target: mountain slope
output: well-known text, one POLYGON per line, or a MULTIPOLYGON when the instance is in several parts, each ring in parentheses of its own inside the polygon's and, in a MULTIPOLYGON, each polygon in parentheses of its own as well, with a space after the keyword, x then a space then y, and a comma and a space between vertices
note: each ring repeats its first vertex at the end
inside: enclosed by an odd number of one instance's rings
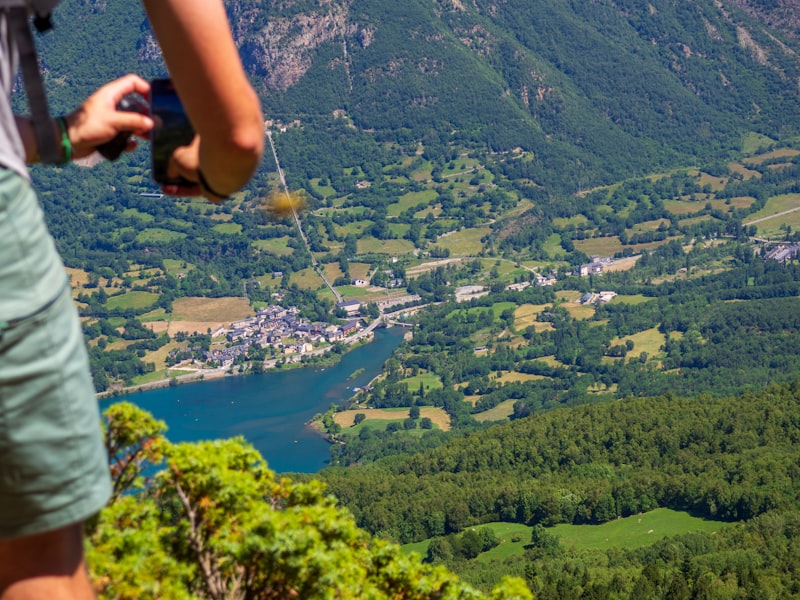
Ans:
MULTIPOLYGON (((345 2, 231 0, 228 4, 232 25, 249 73, 261 92, 268 117, 285 122, 345 114, 357 128, 374 133, 377 139, 408 143, 422 140, 427 150, 455 146, 503 151, 519 147, 536 153, 525 175, 539 184, 567 190, 673 165, 728 157, 746 131, 756 131, 774 139, 796 134, 799 121, 797 39, 771 29, 756 16, 786 27, 788 11, 757 12, 758 3, 698 1, 676 3, 658 0, 645 4, 629 0, 574 2, 455 0, 391 2, 384 0, 353 0, 345 2)), ((57 33, 43 39, 44 61, 56 106, 69 105, 100 82, 133 69, 150 76, 164 71, 138 2, 86 3, 72 0, 57 9, 57 33), (77 60, 91 49, 94 61, 77 60)))

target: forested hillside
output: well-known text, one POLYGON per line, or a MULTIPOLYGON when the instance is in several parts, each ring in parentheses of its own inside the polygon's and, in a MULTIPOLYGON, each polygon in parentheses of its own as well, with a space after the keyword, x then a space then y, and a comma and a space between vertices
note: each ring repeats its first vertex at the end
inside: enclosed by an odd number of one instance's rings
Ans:
POLYGON ((461 532, 493 520, 550 526, 557 523, 600 523, 665 506, 714 519, 749 523, 721 534, 685 536, 643 552, 580 553, 558 546, 558 539, 540 533, 525 556, 488 565, 486 561, 454 562, 453 551, 438 546, 433 558, 455 567, 466 577, 488 584, 500 573, 524 574, 538 598, 598 597, 643 598, 705 597, 707 585, 726 599, 749 593, 757 597, 789 597, 799 586, 794 568, 798 509, 798 425, 798 383, 732 398, 662 396, 550 411, 462 437, 418 455, 384 460, 354 469, 327 469, 320 474, 331 491, 351 509, 361 527, 392 539, 409 541, 461 532), (680 582, 687 595, 676 596, 668 589, 680 582), (642 595, 645 583, 650 595, 642 595))
MULTIPOLYGON (((796 41, 773 31, 734 5, 703 0, 682 3, 654 2, 448 2, 361 0, 349 3, 228 1, 230 15, 249 72, 262 93, 267 117, 284 123, 300 122, 310 137, 300 142, 325 155, 313 132, 338 114, 383 142, 423 144, 432 156, 455 146, 499 153, 521 148, 535 155, 518 175, 545 187, 568 191, 680 164, 724 158, 737 147, 743 133, 750 130, 777 139, 796 133, 798 107, 796 41)), ((130 0, 116 3, 65 2, 57 11, 57 32, 43 38, 44 60, 57 109, 70 105, 98 84, 131 69, 149 77, 162 72, 157 50, 137 2, 130 0), (95 61, 77 59, 90 51, 95 61)), ((294 182, 332 174, 314 160, 287 163, 294 182)))

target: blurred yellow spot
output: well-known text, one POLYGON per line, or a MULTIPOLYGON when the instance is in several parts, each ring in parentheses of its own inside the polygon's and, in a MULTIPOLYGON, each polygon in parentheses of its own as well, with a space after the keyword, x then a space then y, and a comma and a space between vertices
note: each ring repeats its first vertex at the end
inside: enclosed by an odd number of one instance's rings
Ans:
POLYGON ((264 200, 264 208, 273 218, 280 219, 291 217, 293 212, 301 212, 306 206, 306 201, 304 195, 300 191, 288 193, 276 190, 270 193, 264 200))

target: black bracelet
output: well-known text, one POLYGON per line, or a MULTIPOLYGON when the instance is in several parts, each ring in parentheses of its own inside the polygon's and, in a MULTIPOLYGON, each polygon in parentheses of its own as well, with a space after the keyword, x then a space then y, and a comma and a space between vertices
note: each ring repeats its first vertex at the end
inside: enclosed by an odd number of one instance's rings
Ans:
POLYGON ((198 177, 200 186, 204 191, 224 200, 230 199, 230 196, 216 192, 208 183, 208 182, 200 169, 198 169, 197 172, 198 177))

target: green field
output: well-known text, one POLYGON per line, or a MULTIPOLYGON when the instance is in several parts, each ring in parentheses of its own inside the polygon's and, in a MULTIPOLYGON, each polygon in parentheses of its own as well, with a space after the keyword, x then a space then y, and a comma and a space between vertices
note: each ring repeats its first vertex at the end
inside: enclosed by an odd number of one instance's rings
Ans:
MULTIPOLYGON (((547 530, 559 537, 561 548, 574 551, 603 550, 612 548, 631 549, 646 547, 663 538, 694 532, 712 533, 736 524, 699 518, 686 513, 665 508, 660 508, 649 512, 620 519, 599 525, 574 525, 560 524, 547 530)), ((526 545, 530 544, 532 528, 525 525, 513 523, 495 522, 475 527, 488 527, 493 530, 499 543, 496 547, 480 555, 477 560, 484 561, 495 561, 523 553, 526 545)), ((403 545, 402 549, 406 552, 415 552, 426 557, 429 540, 416 543, 403 545)))
POLYGON ((401 380, 401 382, 406 384, 410 392, 415 393, 419 390, 421 384, 426 391, 432 389, 438 389, 442 387, 442 383, 439 377, 432 373, 420 373, 420 374, 401 380))
POLYGON ((106 307, 111 310, 120 309, 134 309, 138 310, 150 307, 158 300, 160 294, 144 291, 133 291, 128 293, 123 294, 109 298, 106 303, 106 307))
POLYGON ((513 414, 513 406, 518 401, 511 399, 502 402, 496 406, 488 410, 478 413, 472 415, 477 421, 481 422, 502 421, 508 419, 509 416, 513 414))
POLYGON ((283 236, 281 237, 259 240, 255 240, 253 243, 254 246, 268 253, 278 256, 284 256, 292 254, 293 250, 292 248, 288 246, 289 236, 283 236))
POLYGON ((438 197, 438 193, 434 190, 424 190, 416 192, 409 192, 399 198, 397 203, 390 204, 387 208, 387 216, 391 217, 395 217, 399 215, 404 211, 410 208, 418 206, 422 204, 426 204, 438 197))
POLYGON ((237 234, 242 232, 242 225, 238 223, 227 222, 229 223, 221 223, 214 226, 213 229, 218 232, 224 234, 237 234))
POLYGON ((145 244, 150 243, 167 242, 185 238, 187 234, 167 229, 155 227, 143 230, 137 236, 137 242, 145 244))
POLYGON ((396 255, 410 253, 414 251, 414 244, 408 240, 397 239, 391 240, 379 240, 373 237, 366 237, 358 240, 357 245, 358 253, 363 254, 371 253, 396 255))
POLYGON ((451 256, 472 256, 481 252, 483 248, 482 238, 492 231, 488 228, 473 228, 454 232, 439 239, 435 244, 437 247, 450 249, 451 256))

